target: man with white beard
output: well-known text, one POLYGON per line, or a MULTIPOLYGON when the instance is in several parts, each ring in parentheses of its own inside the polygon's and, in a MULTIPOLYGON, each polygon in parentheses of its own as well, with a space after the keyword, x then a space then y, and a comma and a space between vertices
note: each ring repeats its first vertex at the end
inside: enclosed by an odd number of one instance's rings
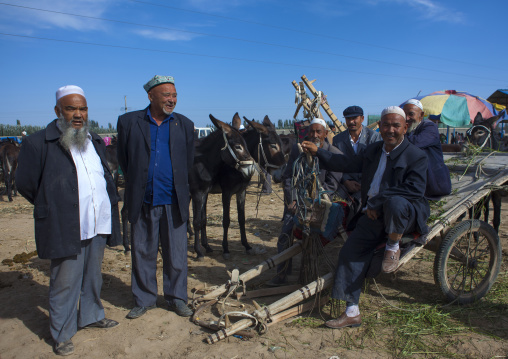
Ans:
POLYGON ((448 168, 444 162, 443 155, 438 128, 434 122, 428 119, 424 119, 424 112, 422 103, 418 100, 414 99, 410 99, 402 105, 403 109, 406 115, 406 121, 408 126, 407 139, 425 152, 428 158, 427 184, 426 185, 425 198, 432 200, 438 200, 443 196, 451 193, 451 181, 448 168))
POLYGON ((19 191, 34 207, 35 237, 38 257, 51 260, 49 295, 50 332, 54 342, 53 348, 56 355, 68 355, 74 353, 74 346, 71 339, 79 328, 98 328, 107 329, 117 326, 118 322, 106 318, 100 297, 102 283, 101 266, 106 244, 112 247, 121 244, 117 191, 105 157, 105 145, 100 136, 88 130, 88 108, 83 89, 72 85, 59 88, 56 94, 56 105, 54 109, 58 119, 50 123, 46 128, 25 138, 19 155, 16 181, 19 191))
MULTIPOLYGON (((284 202, 285 204, 282 229, 277 243, 278 253, 280 253, 289 247, 291 234, 293 229, 293 218, 296 208, 296 191, 291 185, 293 173, 293 164, 300 154, 297 143, 292 148, 288 162, 288 164, 282 176, 282 181, 284 192, 284 202)), ((328 133, 326 123, 323 119, 314 118, 308 128, 306 139, 314 143, 317 147, 332 153, 343 154, 340 150, 330 144, 326 140, 328 133)), ((319 166, 320 171, 318 177, 321 184, 324 190, 330 193, 334 193, 337 189, 342 176, 340 172, 329 171, 319 166)), ((287 275, 292 273, 292 264, 290 259, 288 262, 283 263, 278 266, 277 274, 273 279, 266 283, 269 286, 281 286, 287 284, 287 275)))

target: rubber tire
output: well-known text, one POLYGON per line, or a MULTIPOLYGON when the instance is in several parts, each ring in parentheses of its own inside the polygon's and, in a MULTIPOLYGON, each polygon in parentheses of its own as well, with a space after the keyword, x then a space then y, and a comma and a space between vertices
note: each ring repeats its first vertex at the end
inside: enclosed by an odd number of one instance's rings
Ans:
MULTIPOLYGON (((449 231, 437 252, 434 264, 434 276, 435 282, 449 301, 453 301, 459 304, 469 304, 482 298, 490 289, 494 283, 500 270, 502 258, 502 254, 499 237, 492 226, 485 222, 478 220, 467 220, 461 222, 449 231), (475 287, 470 287, 471 281, 469 280, 468 288, 452 288, 453 283, 450 283, 447 273, 449 266, 461 263, 456 259, 450 258, 451 250, 458 244, 462 244, 462 248, 464 252, 475 249, 471 242, 467 243, 467 234, 471 229, 473 233, 477 233, 480 238, 480 242, 487 251, 488 268, 485 266, 481 267, 487 272, 480 274, 481 278, 477 278, 475 287)), ((474 260, 480 258, 480 254, 470 253, 469 258, 474 260)), ((473 268, 467 269, 467 278, 469 278, 473 268)), ((475 241, 475 236, 472 236, 471 241, 475 241)), ((459 265, 462 271, 465 267, 459 265)), ((457 269, 454 273, 460 273, 457 269)), ((463 277, 460 279, 464 282, 463 277)))

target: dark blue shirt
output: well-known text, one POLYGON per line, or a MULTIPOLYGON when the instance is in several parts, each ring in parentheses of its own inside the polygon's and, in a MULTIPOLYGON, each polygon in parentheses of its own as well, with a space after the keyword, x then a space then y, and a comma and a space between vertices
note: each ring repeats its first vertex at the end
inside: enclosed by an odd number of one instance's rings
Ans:
POLYGON ((144 201, 146 203, 150 203, 155 206, 158 205, 173 204, 176 200, 176 194, 174 186, 173 172, 170 151, 170 121, 174 120, 172 114, 166 117, 159 126, 151 115, 149 108, 147 114, 150 121, 150 137, 151 141, 150 146, 150 161, 148 171, 148 175, 144 201))

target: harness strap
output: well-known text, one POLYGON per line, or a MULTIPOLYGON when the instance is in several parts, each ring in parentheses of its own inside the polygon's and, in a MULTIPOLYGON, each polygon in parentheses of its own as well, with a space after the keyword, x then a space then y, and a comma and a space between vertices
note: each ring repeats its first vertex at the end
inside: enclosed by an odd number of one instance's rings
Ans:
POLYGON ((225 140, 225 146, 220 150, 224 150, 227 148, 236 163, 235 165, 235 169, 239 170, 238 169, 243 166, 248 166, 253 165, 254 161, 253 160, 241 161, 238 158, 235 154, 228 142, 227 139, 225 132, 222 132, 224 140, 225 140))

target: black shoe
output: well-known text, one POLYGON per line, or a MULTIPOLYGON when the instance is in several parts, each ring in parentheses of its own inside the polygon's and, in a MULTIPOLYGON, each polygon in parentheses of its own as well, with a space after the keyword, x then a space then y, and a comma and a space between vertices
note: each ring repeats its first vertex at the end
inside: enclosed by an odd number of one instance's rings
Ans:
POLYGON ((187 317, 192 316, 193 312, 182 299, 173 299, 172 300, 168 300, 168 304, 169 310, 170 310, 183 317, 187 317))
POLYGON ((59 343, 54 343, 53 347, 54 353, 61 356, 65 356, 70 355, 74 353, 74 346, 71 340, 67 340, 67 341, 59 343))
POLYGON ((88 325, 83 328, 96 328, 107 329, 115 327, 119 325, 120 324, 116 321, 110 319, 104 318, 104 319, 88 325))
POLYGON ((147 311, 156 307, 156 305, 152 305, 154 306, 143 307, 139 306, 134 307, 127 315, 126 317, 129 319, 135 319, 145 314, 147 311))

